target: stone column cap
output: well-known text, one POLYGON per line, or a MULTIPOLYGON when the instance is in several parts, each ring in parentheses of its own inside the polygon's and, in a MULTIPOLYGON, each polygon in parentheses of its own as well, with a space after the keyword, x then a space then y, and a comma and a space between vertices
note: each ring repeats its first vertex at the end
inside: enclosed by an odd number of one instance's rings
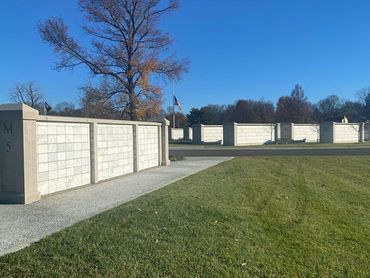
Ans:
POLYGON ((33 120, 37 119, 39 114, 38 110, 35 109, 30 107, 30 106, 23 104, 0 104, 0 112, 3 111, 22 111, 22 118, 27 120, 28 119, 33 120))
POLYGON ((170 121, 165 118, 163 118, 162 121, 162 123, 166 125, 167 126, 171 125, 170 124, 170 121))

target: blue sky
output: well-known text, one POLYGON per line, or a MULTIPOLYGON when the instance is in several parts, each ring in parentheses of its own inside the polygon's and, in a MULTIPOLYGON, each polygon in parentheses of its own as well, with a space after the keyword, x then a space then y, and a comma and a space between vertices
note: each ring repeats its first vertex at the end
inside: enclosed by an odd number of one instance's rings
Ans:
MULTIPOLYGON (((336 94, 345 99, 355 99, 357 90, 370 85, 370 1, 365 0, 230 0, 181 0, 178 12, 164 19, 162 23, 163 29, 169 32, 174 40, 174 49, 179 57, 187 57, 191 61, 190 70, 176 86, 176 94, 186 112, 192 107, 198 107, 209 104, 227 104, 245 98, 270 100, 276 102, 279 96, 290 93, 296 83, 301 84, 310 100, 314 102, 330 94, 336 94)), ((62 16, 70 27, 72 34, 86 41, 80 28, 81 17, 77 9, 77 0, 19 0, 17 1, 2 1, 0 8, 0 103, 6 102, 9 89, 13 83, 34 80, 38 83, 52 105, 62 101, 78 102, 78 88, 84 85, 91 76, 83 66, 72 71, 53 71, 53 64, 56 58, 50 47, 42 42, 36 29, 37 23, 50 16, 62 16)), ((171 104, 171 86, 165 86, 165 107, 171 104)))

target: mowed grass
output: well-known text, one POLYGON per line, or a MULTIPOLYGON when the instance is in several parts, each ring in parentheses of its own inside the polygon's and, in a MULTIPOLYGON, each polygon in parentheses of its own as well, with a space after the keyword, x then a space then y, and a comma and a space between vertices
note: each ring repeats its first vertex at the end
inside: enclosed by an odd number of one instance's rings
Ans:
POLYGON ((316 158, 312 157, 284 158, 238 158, 217 166, 92 218, 51 236, 21 251, 0 258, 0 277, 19 277, 23 276, 54 277, 60 276, 69 277, 103 276, 118 277, 247 277, 251 276, 330 277, 370 277, 370 157, 344 157, 316 158))

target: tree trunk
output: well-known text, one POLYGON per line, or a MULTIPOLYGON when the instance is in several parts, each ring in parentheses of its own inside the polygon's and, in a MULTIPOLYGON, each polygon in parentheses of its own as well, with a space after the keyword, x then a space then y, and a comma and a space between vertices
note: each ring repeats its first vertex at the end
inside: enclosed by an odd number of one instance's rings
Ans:
POLYGON ((133 121, 137 121, 138 119, 137 111, 138 109, 138 100, 133 88, 133 87, 129 89, 129 115, 131 120, 133 121))

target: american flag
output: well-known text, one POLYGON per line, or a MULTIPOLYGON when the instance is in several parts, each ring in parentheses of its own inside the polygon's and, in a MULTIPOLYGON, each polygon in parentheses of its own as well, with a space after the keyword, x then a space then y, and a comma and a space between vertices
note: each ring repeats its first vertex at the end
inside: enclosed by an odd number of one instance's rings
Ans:
POLYGON ((181 110, 182 110, 181 105, 180 103, 176 97, 175 95, 174 97, 174 101, 173 99, 174 103, 174 106, 176 106, 181 110))
POLYGON ((44 100, 44 105, 46 112, 50 112, 52 109, 52 107, 45 101, 44 100))

